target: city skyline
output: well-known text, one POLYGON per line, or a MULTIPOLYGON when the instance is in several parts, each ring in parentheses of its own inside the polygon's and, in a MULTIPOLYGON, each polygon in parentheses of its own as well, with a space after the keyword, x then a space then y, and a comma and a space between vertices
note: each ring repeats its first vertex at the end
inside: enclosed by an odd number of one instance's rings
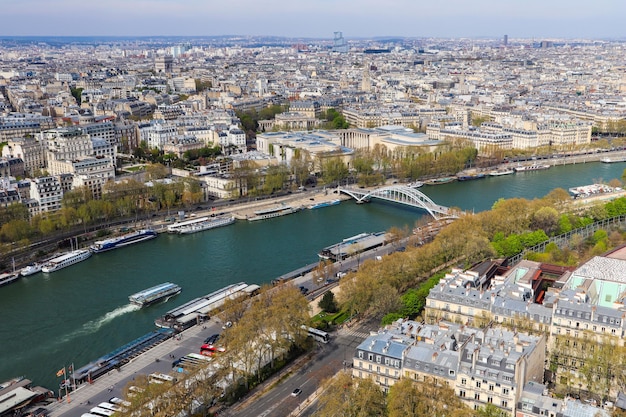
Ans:
POLYGON ((111 0, 104 3, 63 0, 52 2, 41 0, 9 0, 3 7, 4 24, 0 31, 0 36, 190 36, 245 35, 323 38, 332 38, 333 31, 342 31, 347 38, 383 36, 424 37, 500 37, 508 33, 510 41, 516 38, 566 38, 613 39, 625 37, 619 19, 626 14, 626 3, 615 0, 600 0, 592 3, 580 0, 505 2, 490 0, 476 0, 470 3, 462 0, 450 0, 444 9, 439 3, 424 4, 405 0, 389 0, 382 8, 380 2, 372 0, 321 0, 317 2, 287 2, 275 0, 261 3, 247 0, 216 4, 193 0, 183 2, 172 0, 111 0))

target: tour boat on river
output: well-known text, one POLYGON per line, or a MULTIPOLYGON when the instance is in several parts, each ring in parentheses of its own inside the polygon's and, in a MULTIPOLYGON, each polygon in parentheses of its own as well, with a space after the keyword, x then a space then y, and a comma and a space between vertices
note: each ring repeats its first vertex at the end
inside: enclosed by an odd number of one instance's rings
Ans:
POLYGON ((111 238, 104 240, 94 242, 90 247, 91 251, 95 253, 99 253, 107 251, 137 243, 156 238, 158 235, 153 229, 142 229, 134 232, 111 238))
POLYGON ((0 286, 8 285, 8 284, 12 283, 17 280, 20 276, 19 273, 12 272, 8 272, 6 273, 1 273, 0 276, 0 286))
POLYGON ((89 258, 92 254, 91 250, 83 249, 79 249, 64 254, 54 258, 48 261, 42 268, 42 272, 46 273, 50 273, 75 264, 83 261, 89 258))
POLYGON ((513 174, 515 171, 512 169, 497 169, 499 170, 494 170, 489 172, 489 176, 501 176, 513 174))
POLYGON ((291 206, 282 204, 282 205, 278 206, 268 209, 256 211, 254 212, 255 216, 248 218, 248 221, 255 221, 273 218, 282 216, 294 213, 298 211, 298 209, 291 206))
POLYGON ((549 169, 551 166, 547 164, 533 164, 531 165, 519 165, 514 168, 515 172, 520 172, 533 171, 549 169))
POLYGON ((236 220, 234 216, 220 216, 218 217, 205 217, 198 220, 202 221, 196 221, 177 228, 177 233, 182 234, 190 234, 228 225, 233 224, 236 220))
POLYGON ((26 277, 24 276, 28 276, 41 272, 43 265, 42 263, 34 263, 28 265, 20 270, 20 275, 26 277))
POLYGON ((171 297, 180 293, 182 289, 179 285, 167 282, 162 284, 152 287, 129 296, 129 301, 133 304, 143 307, 171 297))
POLYGON ((626 156, 623 156, 619 157, 615 157, 609 158, 611 157, 602 158, 601 161, 603 163, 611 163, 626 162, 626 156))
POLYGON ((341 200, 337 199, 336 199, 329 201, 321 202, 308 206, 308 209, 315 209, 327 207, 340 204, 341 200))

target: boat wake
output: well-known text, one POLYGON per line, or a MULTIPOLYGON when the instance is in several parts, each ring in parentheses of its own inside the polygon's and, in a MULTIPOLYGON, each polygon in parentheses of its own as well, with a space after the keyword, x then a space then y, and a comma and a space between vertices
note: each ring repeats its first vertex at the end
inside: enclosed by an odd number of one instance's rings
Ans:
POLYGON ((67 335, 66 337, 62 338, 64 342, 71 340, 79 336, 91 334, 96 332, 104 325, 123 315, 140 309, 140 307, 129 303, 129 304, 119 307, 94 320, 92 320, 84 324, 77 330, 67 335))

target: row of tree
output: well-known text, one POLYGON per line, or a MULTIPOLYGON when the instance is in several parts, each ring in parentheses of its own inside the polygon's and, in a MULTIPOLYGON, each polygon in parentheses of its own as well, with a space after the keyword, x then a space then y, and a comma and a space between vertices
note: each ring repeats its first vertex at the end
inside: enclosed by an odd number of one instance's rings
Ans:
POLYGON ((234 400, 260 382, 273 368, 283 365, 285 360, 294 349, 303 349, 308 342, 307 333, 302 326, 309 323, 309 303, 293 285, 282 285, 275 287, 264 286, 256 297, 248 298, 229 299, 221 308, 220 318, 225 322, 229 321, 234 324, 221 333, 218 343, 221 348, 206 365, 184 369, 185 373, 177 373, 173 376, 178 379, 172 384, 152 384, 146 376, 136 377, 125 389, 125 396, 132 404, 120 415, 145 416, 170 416, 177 415, 184 410, 189 411, 189 416, 198 405, 208 405, 218 399, 227 400, 234 400))
MULTIPOLYGON (((59 232, 68 231, 79 225, 85 230, 88 226, 101 224, 105 225, 116 219, 138 217, 165 209, 169 211, 176 207, 191 207, 203 200, 203 193, 199 183, 191 179, 185 179, 167 183, 155 181, 149 186, 133 179, 122 182, 109 182, 105 184, 102 198, 97 200, 87 187, 81 187, 64 193, 60 211, 37 215, 30 218, 27 207, 21 204, 14 204, 0 209, 0 242, 12 243, 17 241, 21 245, 26 245, 32 239, 53 235, 59 232)), ((148 166, 148 177, 163 175, 158 165, 154 171, 148 166)))
MULTIPOLYGON (((564 190, 556 189, 541 199, 529 200, 517 198, 497 201, 491 210, 472 215, 464 215, 437 234, 432 243, 416 247, 410 247, 404 252, 397 252, 387 256, 385 263, 366 261, 359 270, 342 279, 342 290, 338 297, 339 304, 351 312, 382 318, 386 313, 402 311, 404 304, 401 296, 410 288, 420 288, 437 270, 446 265, 470 265, 493 256, 508 256, 518 253, 526 246, 531 246, 547 239, 547 234, 541 229, 546 223, 538 220, 546 210, 553 214, 556 225, 564 214, 572 227, 585 225, 603 219, 595 217, 595 213, 606 211, 606 206, 621 207, 623 198, 610 203, 601 203, 605 210, 592 207, 580 214, 558 213, 567 210, 566 201, 572 200, 564 190)), ((568 264, 602 252, 623 242, 625 237, 619 233, 599 232, 586 242, 579 241, 581 252, 568 256, 568 264)), ((409 236, 408 231, 396 230, 398 236, 409 236)))

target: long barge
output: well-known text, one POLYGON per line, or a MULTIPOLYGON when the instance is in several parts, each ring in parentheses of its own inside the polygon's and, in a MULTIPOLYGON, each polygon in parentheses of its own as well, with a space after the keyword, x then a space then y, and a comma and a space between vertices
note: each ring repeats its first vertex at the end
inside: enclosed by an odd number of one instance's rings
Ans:
POLYGON ((366 251, 372 249, 382 246, 387 242, 387 237, 386 232, 379 232, 375 233, 363 233, 344 239, 340 242, 322 249, 318 255, 320 258, 330 260, 334 262, 339 261, 366 251))
POLYGON ((162 316, 155 320, 155 326, 163 328, 170 328, 179 331, 184 330, 209 318, 209 313, 222 306, 227 299, 232 299, 242 295, 253 295, 260 287, 254 284, 250 285, 240 281, 240 283, 229 285, 219 290, 198 298, 192 300, 167 312, 162 316))
POLYGON ((219 216, 221 217, 209 218, 210 217, 203 218, 204 220, 183 226, 178 228, 178 234, 190 234, 225 226, 233 224, 236 220, 234 216, 219 216))
POLYGON ((99 253, 107 251, 152 239, 156 238, 158 235, 153 229, 143 229, 134 232, 111 238, 94 242, 90 247, 90 250, 95 253, 99 253))
POLYGON ((157 329, 125 345, 106 355, 99 358, 76 370, 73 376, 77 385, 86 382, 90 382, 112 370, 118 369, 123 365, 127 363, 133 358, 139 355, 154 346, 170 338, 175 332, 171 329, 157 329))
POLYGON ((254 212, 255 216, 248 218, 248 221, 256 221, 268 219, 282 216, 294 213, 300 210, 291 206, 282 204, 282 205, 267 209, 254 212))

